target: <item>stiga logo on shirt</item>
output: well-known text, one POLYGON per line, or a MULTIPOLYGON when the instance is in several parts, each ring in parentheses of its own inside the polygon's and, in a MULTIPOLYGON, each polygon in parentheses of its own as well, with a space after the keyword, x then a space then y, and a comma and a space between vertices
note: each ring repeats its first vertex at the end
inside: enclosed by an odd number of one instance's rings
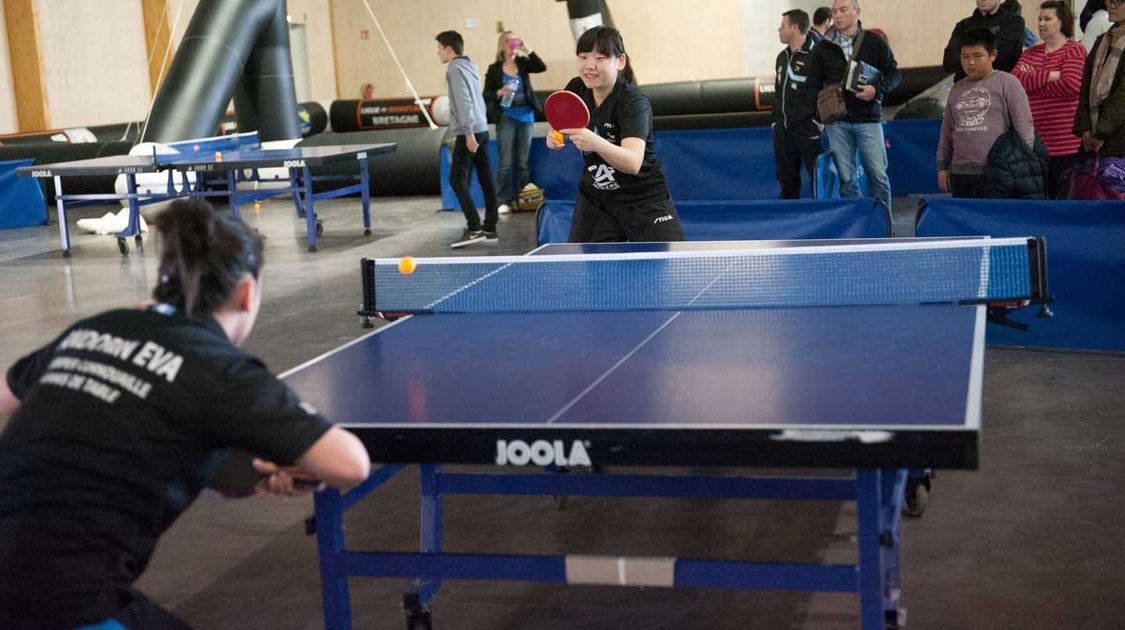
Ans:
POLYGON ((557 465, 555 466, 591 465, 587 450, 589 442, 574 440, 568 453, 564 448, 564 444, 562 440, 549 441, 545 440, 537 440, 529 445, 523 440, 497 440, 495 465, 503 466, 507 465, 524 466, 530 463, 540 466, 557 465))

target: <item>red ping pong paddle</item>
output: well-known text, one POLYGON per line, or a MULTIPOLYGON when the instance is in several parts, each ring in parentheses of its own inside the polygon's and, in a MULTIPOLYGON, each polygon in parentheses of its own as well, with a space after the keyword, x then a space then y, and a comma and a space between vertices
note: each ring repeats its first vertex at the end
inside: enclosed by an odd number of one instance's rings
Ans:
POLYGON ((562 134, 556 131, 562 129, 571 129, 584 128, 589 124, 590 116, 587 106, 577 94, 564 90, 553 92, 546 100, 544 106, 545 116, 555 134, 556 141, 563 142, 562 134))

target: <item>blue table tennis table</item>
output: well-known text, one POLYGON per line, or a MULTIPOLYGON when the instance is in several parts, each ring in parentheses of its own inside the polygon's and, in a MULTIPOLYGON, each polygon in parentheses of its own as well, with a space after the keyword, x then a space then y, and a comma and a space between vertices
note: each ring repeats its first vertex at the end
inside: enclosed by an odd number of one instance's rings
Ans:
POLYGON ((222 196, 228 199, 232 214, 240 216, 239 204, 291 193, 299 217, 305 218, 308 248, 310 252, 318 251, 317 238, 324 230, 315 213, 314 201, 359 193, 361 197, 364 234, 370 234, 370 187, 368 165, 369 156, 394 152, 395 143, 352 145, 334 145, 280 149, 261 148, 255 133, 176 143, 172 146, 183 149, 172 153, 114 156, 23 167, 16 171, 22 176, 54 180, 61 246, 64 256, 70 256, 72 248, 66 216, 67 203, 74 205, 126 200, 129 208, 129 220, 125 229, 116 234, 121 255, 128 255, 127 238, 133 237, 139 250, 143 243, 140 231, 140 206, 183 196, 222 196), (64 194, 62 181, 66 176, 125 175, 127 193, 79 194, 64 194), (356 183, 317 193, 313 191, 314 181, 342 178, 334 176, 313 176, 311 169, 318 166, 354 162, 359 170, 357 176, 344 178, 356 183), (260 177, 258 169, 277 167, 288 169, 288 188, 247 191, 239 192, 238 183, 267 181, 260 177), (138 192, 137 174, 167 172, 166 188, 159 192, 138 192), (208 175, 219 175, 223 186, 216 190, 208 190, 208 175))
POLYGON ((346 493, 322 489, 314 498, 326 628, 351 628, 348 576, 414 578, 403 600, 408 628, 431 628, 431 606, 443 579, 506 580, 661 587, 713 587, 847 592, 859 595, 862 629, 898 627, 902 619, 899 547, 903 495, 910 468, 977 468, 987 312, 993 303, 1046 301, 1045 249, 1041 240, 981 238, 647 244, 546 245, 523 257, 420 259, 412 274, 399 273, 396 260, 363 260, 363 316, 394 311, 413 313, 282 375, 304 400, 360 437, 380 467, 364 484, 346 493), (763 563, 661 556, 509 555, 442 552, 443 496, 454 494, 792 499, 855 501, 858 513, 858 560, 853 564, 763 563), (345 511, 413 462, 421 465, 421 548, 417 553, 347 550, 342 525, 345 511), (812 477, 612 474, 617 466, 844 468, 855 473, 812 477), (489 473, 446 472, 442 464, 484 464, 518 471, 489 473), (610 467, 607 474, 541 474, 585 466, 610 467))

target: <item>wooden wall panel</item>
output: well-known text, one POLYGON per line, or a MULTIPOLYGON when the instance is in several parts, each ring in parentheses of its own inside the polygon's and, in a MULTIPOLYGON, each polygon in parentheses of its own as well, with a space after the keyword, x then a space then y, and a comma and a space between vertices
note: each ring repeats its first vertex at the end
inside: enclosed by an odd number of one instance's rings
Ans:
POLYGON ((18 115, 16 104, 15 93, 12 75, 4 7, 4 3, 0 1, 0 134, 17 132, 19 128, 18 115))
POLYGON ((146 116, 151 97, 141 2, 117 0, 37 0, 47 100, 52 124, 59 127, 98 125, 140 120, 146 116))
POLYGON ((172 15, 167 0, 141 0, 145 37, 145 48, 148 61, 148 70, 151 93, 155 94, 170 63, 170 57, 166 60, 171 42, 172 15))
POLYGON ((4 15, 8 37, 8 48, 14 97, 17 114, 19 131, 32 131, 50 128, 52 120, 48 106, 40 37, 40 24, 36 0, 4 0, 4 15))

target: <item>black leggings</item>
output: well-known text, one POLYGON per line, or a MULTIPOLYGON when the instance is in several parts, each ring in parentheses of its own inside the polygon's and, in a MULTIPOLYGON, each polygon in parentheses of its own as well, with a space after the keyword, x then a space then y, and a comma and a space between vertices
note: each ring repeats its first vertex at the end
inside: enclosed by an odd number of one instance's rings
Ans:
POLYGON ((576 201, 568 241, 573 243, 592 242, 663 242, 684 240, 678 214, 669 196, 627 206, 594 202, 580 192, 576 201))

